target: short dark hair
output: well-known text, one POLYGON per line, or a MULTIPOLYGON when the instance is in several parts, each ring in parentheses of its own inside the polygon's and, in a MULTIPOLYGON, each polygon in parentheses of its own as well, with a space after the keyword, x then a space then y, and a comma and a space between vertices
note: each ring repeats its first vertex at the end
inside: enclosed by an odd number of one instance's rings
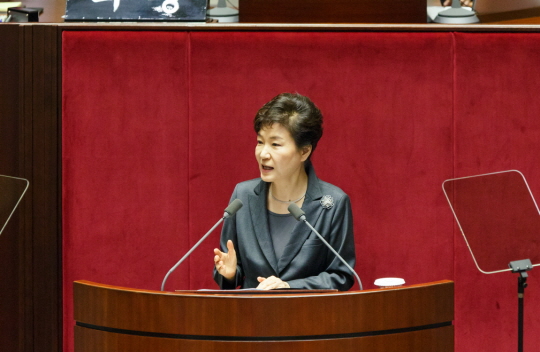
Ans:
POLYGON ((268 102, 258 111, 254 119, 254 129, 257 134, 261 129, 272 126, 274 123, 278 123, 287 129, 293 138, 298 149, 311 145, 313 153, 323 133, 323 118, 322 114, 315 104, 307 97, 296 93, 283 93, 278 95, 268 102))

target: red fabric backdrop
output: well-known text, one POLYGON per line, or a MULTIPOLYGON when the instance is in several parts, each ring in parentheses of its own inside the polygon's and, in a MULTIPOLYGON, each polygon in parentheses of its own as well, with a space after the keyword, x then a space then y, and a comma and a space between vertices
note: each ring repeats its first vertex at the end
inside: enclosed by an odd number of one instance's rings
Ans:
MULTIPOLYGON (((540 167, 534 164, 540 130, 534 116, 538 106, 533 97, 540 70, 535 68, 540 37, 533 35, 424 33, 163 32, 65 31, 63 38, 63 169, 64 313, 65 351, 73 350, 72 280, 84 279, 135 288, 158 289, 167 270, 220 218, 236 182, 258 176, 254 155, 255 137, 251 121, 259 107, 281 91, 297 92, 310 96, 325 114, 325 133, 312 160, 320 177, 343 188, 352 198, 358 271, 366 288, 372 288, 375 277, 402 276, 410 284, 446 279, 456 280, 456 351, 510 350, 515 347, 517 310, 514 275, 506 274, 488 276, 477 273, 460 235, 455 231, 452 216, 441 189, 441 182, 449 178, 513 168, 522 170, 538 195, 540 167)), ((212 288, 212 250, 218 243, 218 230, 169 278, 167 289, 212 288)), ((532 312, 540 301, 535 289, 533 270, 527 295, 526 349, 540 344, 531 332, 540 327, 537 315, 532 312)))
MULTIPOLYGON (((540 102, 536 95, 540 87, 540 35, 536 34, 456 34, 455 133, 455 171, 458 176, 481 174, 487 172, 517 169, 524 174, 537 201, 540 201, 540 166, 538 152, 540 148, 540 102)), ((460 234, 456 232, 455 268, 456 340, 459 344, 457 351, 512 351, 517 349, 517 275, 509 273, 486 275, 479 273, 460 234)), ((536 351, 540 345, 540 334, 534 333, 540 329, 540 281, 538 277, 540 272, 539 268, 530 272, 525 297, 525 350, 536 351)))

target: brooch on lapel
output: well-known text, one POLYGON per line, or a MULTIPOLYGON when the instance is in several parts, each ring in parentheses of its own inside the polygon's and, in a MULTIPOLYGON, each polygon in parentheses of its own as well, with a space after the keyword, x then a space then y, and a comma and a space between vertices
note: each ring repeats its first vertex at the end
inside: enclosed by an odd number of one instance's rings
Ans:
POLYGON ((332 196, 328 195, 324 195, 320 201, 321 206, 326 209, 330 209, 333 207, 334 203, 332 196))

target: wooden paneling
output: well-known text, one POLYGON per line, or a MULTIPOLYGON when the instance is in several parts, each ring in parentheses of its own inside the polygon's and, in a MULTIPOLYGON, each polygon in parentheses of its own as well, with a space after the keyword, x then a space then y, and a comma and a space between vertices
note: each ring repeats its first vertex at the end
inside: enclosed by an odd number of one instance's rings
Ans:
POLYGON ((109 352, 126 350, 143 351, 150 347, 162 351, 214 351, 224 349, 238 351, 326 351, 330 350, 351 351, 363 350, 378 351, 453 351, 453 326, 448 325, 453 319, 453 282, 443 281, 394 289, 327 293, 281 294, 209 294, 193 292, 177 293, 129 289, 81 281, 74 284, 75 319, 80 326, 76 326, 75 351, 84 352, 98 349, 109 352), (227 322, 216 322, 223 319, 227 322))
POLYGON ((2 275, 0 294, 2 317, 0 321, 0 344, 5 351, 61 351, 61 264, 59 195, 59 136, 58 129, 59 83, 58 28, 54 26, 28 25, 0 25, 0 42, 4 51, 0 58, 3 79, 0 90, 1 107, 0 118, 0 173, 26 178, 30 181, 29 189, 6 230, 0 238, 0 255, 2 275))
MULTIPOLYGON (((14 25, 0 25, 0 47, 4 51, 0 55, 0 66, 2 74, 0 84, 0 175, 20 176, 19 168, 20 160, 19 139, 20 139, 18 114, 19 110, 19 58, 20 52, 19 27, 14 25)), ((0 333, 0 346, 7 351, 17 351, 19 338, 19 265, 19 222, 23 219, 18 212, 11 220, 0 236, 0 276, 2 280, 0 287, 0 333)))
POLYGON ((483 23, 513 24, 540 24, 540 7, 529 9, 505 12, 500 13, 486 14, 479 14, 478 16, 482 24, 483 23))
POLYGON ((423 23, 427 23, 426 2, 417 0, 381 0, 377 1, 367 0, 323 0, 301 1, 279 0, 239 0, 240 22, 247 23, 423 23))
POLYGON ((380 336, 372 336, 326 340, 280 341, 247 342, 229 341, 208 341, 169 339, 118 334, 88 329, 80 327, 75 327, 76 352, 93 352, 97 351, 118 352, 128 351, 133 352, 149 351, 146 346, 152 346, 154 351, 171 351, 194 352, 217 351, 252 352, 317 352, 338 351, 401 352, 405 351, 426 352, 454 352, 453 333, 453 326, 442 327, 444 328, 380 336), (108 341, 104 346, 103 341, 108 341))
POLYGON ((31 36, 31 41, 26 41, 26 48, 32 51, 31 60, 32 71, 30 77, 25 75, 25 92, 23 96, 25 108, 25 125, 32 129, 25 134, 25 138, 31 136, 31 141, 27 140, 27 150, 31 150, 29 158, 31 173, 30 180, 32 187, 32 238, 27 248, 32 254, 31 263, 31 279, 26 290, 33 303, 32 315, 34 324, 33 337, 34 351, 56 351, 61 349, 61 266, 60 199, 59 130, 58 75, 59 71, 57 26, 25 26, 25 35, 31 36))

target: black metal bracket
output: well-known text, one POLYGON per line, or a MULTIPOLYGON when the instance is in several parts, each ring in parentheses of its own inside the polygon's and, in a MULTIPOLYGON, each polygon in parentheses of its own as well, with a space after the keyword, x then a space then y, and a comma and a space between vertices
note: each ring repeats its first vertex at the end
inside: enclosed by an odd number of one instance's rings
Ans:
POLYGON ((533 266, 531 261, 529 260, 531 259, 527 259, 523 260, 513 261, 509 263, 509 268, 511 268, 512 273, 519 273, 521 278, 527 279, 528 275, 526 272, 532 270, 533 266))
POLYGON ((528 276, 527 271, 532 270, 533 266, 529 258, 524 260, 514 261, 509 263, 510 268, 513 273, 519 273, 518 282, 518 352, 523 352, 523 344, 524 322, 524 297, 525 289, 527 285, 526 281, 528 276))

